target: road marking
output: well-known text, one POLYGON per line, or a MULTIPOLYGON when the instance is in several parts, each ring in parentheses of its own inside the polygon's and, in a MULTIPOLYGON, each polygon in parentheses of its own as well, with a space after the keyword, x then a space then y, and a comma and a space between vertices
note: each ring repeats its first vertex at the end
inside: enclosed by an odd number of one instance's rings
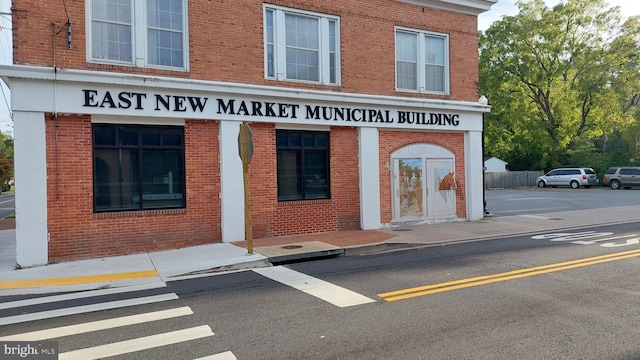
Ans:
POLYGON ((483 276, 458 280, 436 284, 417 287, 384 293, 378 294, 378 296, 389 302, 438 293, 504 281, 549 273, 608 262, 626 259, 640 256, 640 250, 635 250, 624 252, 611 254, 546 265, 483 276))
POLYGON ((76 359, 81 360, 100 359, 158 347, 215 335, 207 324, 202 326, 196 327, 170 332, 143 337, 119 342, 113 343, 72 351, 59 354, 59 360, 71 360, 76 359))
POLYGON ((124 287, 86 291, 60 295, 49 296, 3 303, 0 303, 0 309, 4 309, 34 305, 46 303, 50 303, 75 299, 94 297, 113 294, 138 291, 163 287, 167 287, 165 283, 149 283, 151 284, 146 284, 124 287))
POLYGON ((47 286, 70 285, 88 283, 113 281, 137 278, 146 278, 159 276, 156 270, 148 270, 144 271, 98 275, 54 278, 0 281, 0 289, 8 289, 47 286))
POLYGON ((276 266, 272 267, 252 269, 256 272, 266 277, 281 283, 287 285, 340 307, 346 307, 375 302, 374 300, 352 291, 302 273, 295 271, 283 266, 276 266))
POLYGON ((173 318, 193 314, 193 311, 188 307, 170 309, 109 319, 79 324, 29 332, 2 337, 0 337, 0 341, 37 341, 85 333, 143 323, 173 318))
POLYGON ((28 314, 18 315, 0 318, 0 325, 4 325, 20 323, 57 317, 85 313, 118 308, 152 303, 178 299, 178 296, 174 293, 165 294, 146 297, 108 302, 53 310, 46 311, 28 314))
POLYGON ((209 356, 196 359, 194 360, 238 360, 235 356, 231 351, 227 351, 227 352, 217 354, 209 356))

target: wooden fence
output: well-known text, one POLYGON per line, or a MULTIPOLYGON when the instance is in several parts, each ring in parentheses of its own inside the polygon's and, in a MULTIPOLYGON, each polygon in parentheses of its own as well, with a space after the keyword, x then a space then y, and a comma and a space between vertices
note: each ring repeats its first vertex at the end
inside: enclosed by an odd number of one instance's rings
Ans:
POLYGON ((505 172, 484 172, 485 188, 487 189, 506 188, 527 187, 536 186, 536 181, 537 177, 544 175, 544 171, 509 171, 505 172))

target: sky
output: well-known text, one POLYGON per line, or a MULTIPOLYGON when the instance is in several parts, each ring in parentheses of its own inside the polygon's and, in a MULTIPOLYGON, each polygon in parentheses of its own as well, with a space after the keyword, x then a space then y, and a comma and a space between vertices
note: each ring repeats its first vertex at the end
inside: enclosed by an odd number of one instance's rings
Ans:
MULTIPOLYGON (((0 0, 0 64, 6 65, 12 63, 12 45, 10 16, 5 14, 10 12, 10 6, 11 0, 0 0)), ((492 6, 491 10, 480 15, 478 21, 479 30, 485 30, 490 26, 492 22, 498 20, 504 15, 513 15, 517 14, 516 0, 498 0, 498 3, 492 6)), ((5 84, 0 79, 0 131, 4 133, 8 132, 13 133, 13 123, 9 109, 11 100, 9 91, 5 84)), ((640 15, 640 0, 609 0, 608 3, 612 6, 620 6, 621 12, 624 16, 640 15)), ((562 0, 545 0, 547 6, 554 6, 562 0)))
MULTIPOLYGON (((516 4, 517 0, 498 0, 498 3, 492 6, 490 11, 481 14, 478 18, 478 26, 479 30, 485 30, 490 26, 492 22, 500 19, 504 15, 511 16, 517 14, 518 10, 516 4)), ((640 0, 608 0, 607 3, 611 6, 619 6, 623 17, 629 16, 640 15, 640 0)), ((548 8, 556 5, 562 1, 560 0, 544 0, 548 8)))

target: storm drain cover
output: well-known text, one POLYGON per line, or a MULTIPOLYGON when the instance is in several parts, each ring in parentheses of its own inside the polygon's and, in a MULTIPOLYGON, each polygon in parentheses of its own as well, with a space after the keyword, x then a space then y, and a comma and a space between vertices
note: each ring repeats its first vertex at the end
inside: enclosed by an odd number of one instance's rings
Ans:
POLYGON ((408 228, 401 228, 397 229, 392 230, 394 231, 412 231, 412 229, 408 228))
POLYGON ((562 218, 547 218, 550 220, 565 220, 562 218))
POLYGON ((283 246, 280 248, 285 249, 298 249, 304 247, 301 245, 285 245, 287 246, 283 246))

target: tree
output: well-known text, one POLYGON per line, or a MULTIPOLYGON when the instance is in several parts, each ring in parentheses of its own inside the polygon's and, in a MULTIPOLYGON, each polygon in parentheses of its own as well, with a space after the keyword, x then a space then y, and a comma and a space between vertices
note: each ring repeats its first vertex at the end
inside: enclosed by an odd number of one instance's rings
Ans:
POLYGON ((485 117, 485 139, 487 154, 501 157, 517 168, 536 170, 566 165, 584 165, 580 164, 567 164, 576 153, 597 152, 594 141, 617 131, 622 132, 638 122, 628 104, 640 86, 638 38, 640 34, 640 23, 636 17, 621 23, 619 8, 608 8, 604 0, 568 0, 548 9, 542 0, 534 0, 529 2, 518 1, 519 14, 504 17, 480 35, 480 93, 486 95, 492 106, 492 112, 485 117))

